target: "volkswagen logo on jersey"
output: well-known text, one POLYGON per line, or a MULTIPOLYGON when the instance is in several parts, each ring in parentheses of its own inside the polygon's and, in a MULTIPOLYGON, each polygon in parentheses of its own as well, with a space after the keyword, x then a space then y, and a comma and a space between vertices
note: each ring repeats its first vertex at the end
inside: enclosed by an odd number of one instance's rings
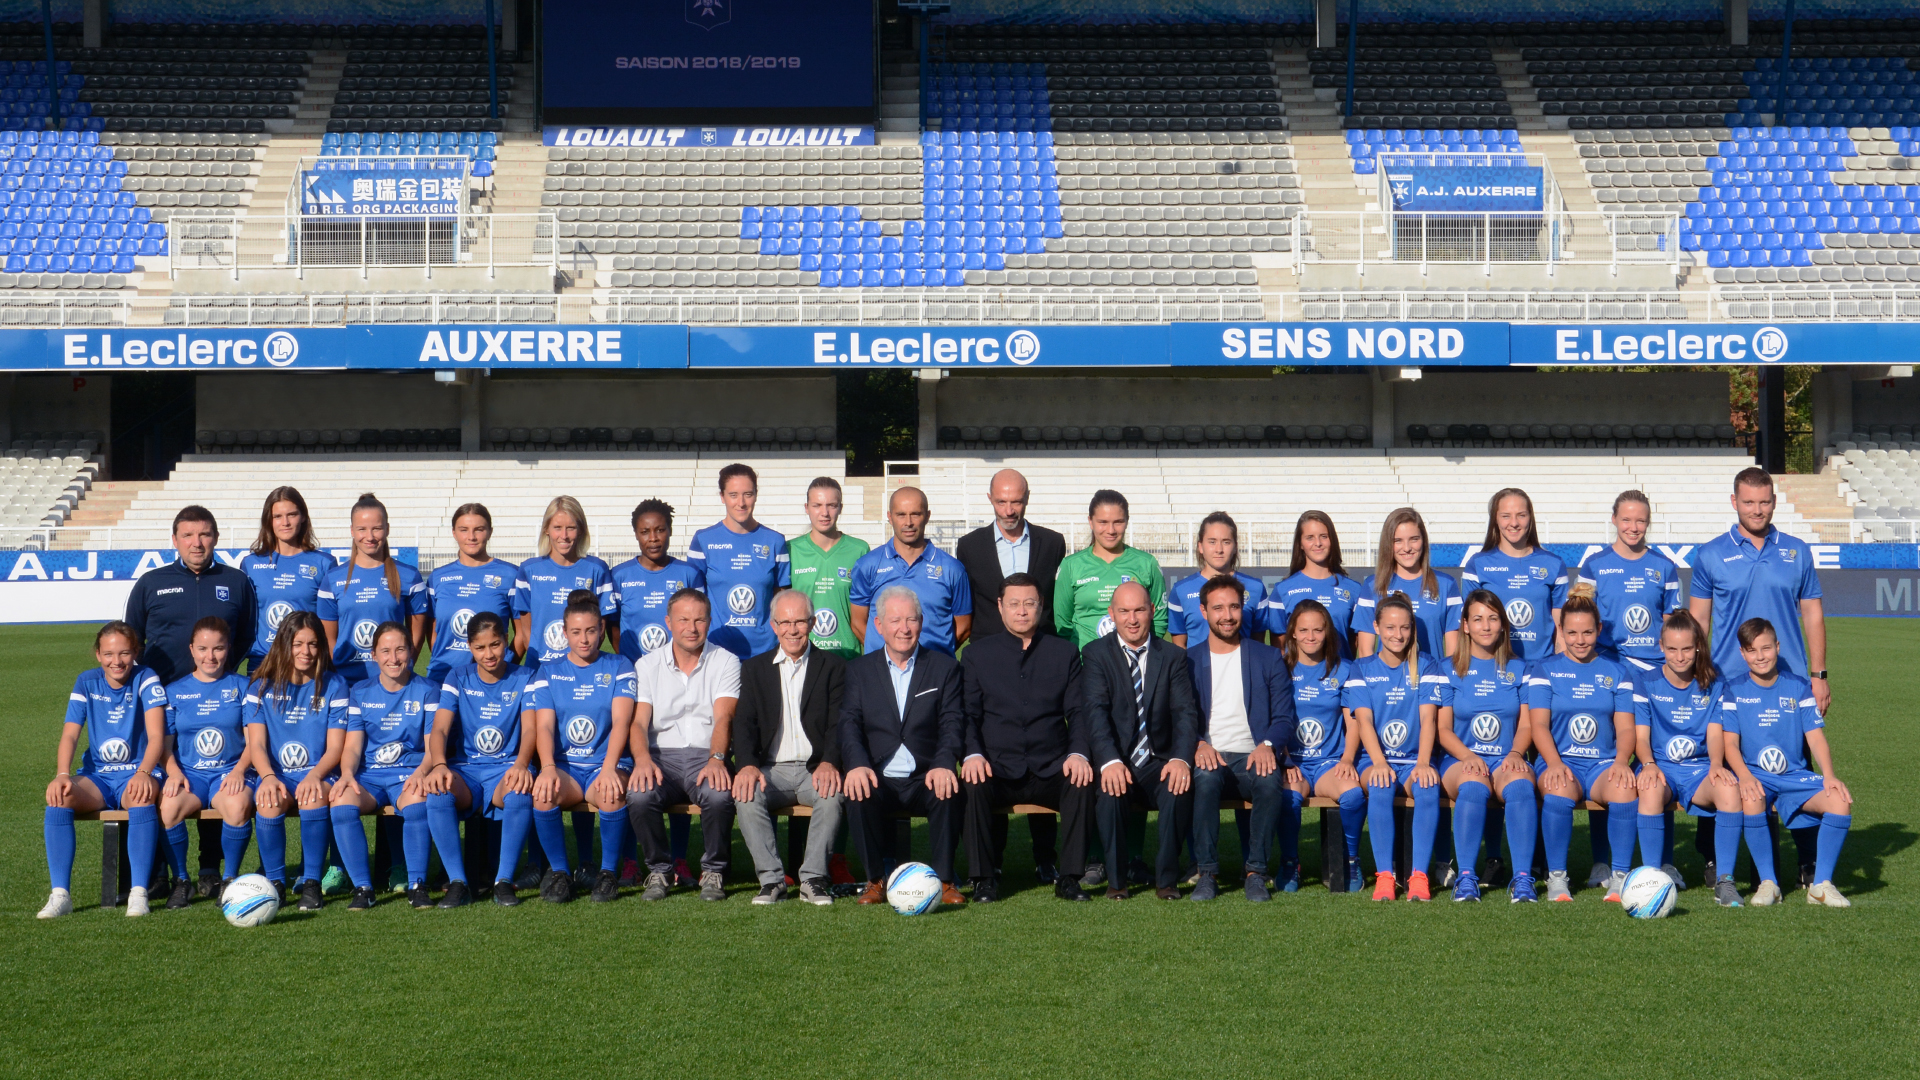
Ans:
POLYGON ((591 717, 581 715, 570 718, 567 723, 566 731, 568 739, 573 745, 584 747, 593 744, 597 731, 597 724, 591 717))
POLYGON ((119 738, 110 738, 102 743, 94 750, 94 756, 98 761, 108 764, 125 764, 131 760, 131 746, 126 740, 119 738))
POLYGON ((373 761, 376 766, 392 766, 398 762, 405 750, 404 744, 398 741, 381 744, 374 753, 373 761))
POLYGON ((1673 736, 1666 745, 1666 755, 1669 761, 1683 761, 1691 759, 1695 754, 1697 744, 1693 738, 1685 736, 1673 736))
POLYGON ((352 632, 351 639, 356 649, 363 651, 370 650, 374 642, 374 636, 379 624, 370 620, 362 620, 354 625, 352 632))
POLYGON ((653 652, 665 646, 668 642, 668 633, 663 625, 656 623, 642 627, 639 633, 638 638, 641 649, 645 652, 653 652))
POLYGON ((278 757, 279 762, 282 767, 289 770, 297 770, 307 768, 310 762, 308 749, 304 744, 292 742, 284 745, 279 752, 278 757))
POLYGON ((1638 635, 1646 632, 1650 627, 1652 618, 1651 613, 1645 606, 1636 604, 1627 608, 1622 617, 1622 622, 1630 633, 1638 635))
POLYGON ((475 613, 470 609, 461 609, 455 613, 450 621, 450 627, 454 635, 462 640, 466 637, 469 622, 475 613))
POLYGON ((1303 746, 1311 749, 1319 747, 1327 735, 1324 727, 1318 719, 1307 718, 1301 721, 1297 726, 1296 735, 1303 746))
POLYGON ((1593 744, 1598 734, 1598 724, 1593 716, 1586 714, 1580 714, 1575 716, 1570 720, 1568 728, 1570 735, 1576 743, 1583 745, 1593 744))
POLYGON ((544 629, 542 635, 543 644, 549 652, 562 652, 568 649, 563 620, 556 620, 549 623, 544 629))
POLYGON ((837 615, 830 609, 821 609, 814 613, 812 630, 816 637, 831 638, 837 633, 837 615))
POLYGON ((1115 631, 1115 623, 1111 616, 1107 615, 1102 617, 1096 628, 1096 637, 1103 637, 1115 631))
POLYGON ((270 633, 277 630, 287 615, 291 614, 294 609, 290 603, 283 601, 278 601, 269 605, 265 613, 266 622, 270 633))
POLYGON ((1784 773, 1788 766, 1787 758, 1783 750, 1774 746, 1764 748, 1759 756, 1759 763, 1762 768, 1771 773, 1776 774, 1784 773))
POLYGON ((757 598, 756 593, 752 586, 744 584, 734 586, 728 593, 727 602, 730 611, 736 615, 747 615, 754 611, 757 598))
POLYGON ((1516 598, 1506 603, 1506 611, 1509 622, 1513 627, 1518 628, 1529 626, 1534 619, 1534 611, 1530 603, 1525 600, 1516 598))
POLYGON ((1492 713, 1481 713, 1474 716, 1471 721, 1471 730, 1474 737, 1478 742, 1489 743, 1496 741, 1499 737, 1502 726, 1500 716, 1492 713))
POLYGON ((195 737, 194 746, 196 753, 203 758, 214 758, 219 756, 224 748, 224 737, 218 729, 212 728, 202 728, 195 737))
POLYGON ((1409 735, 1409 727, 1405 722, 1396 720, 1388 723, 1380 730, 1381 738, 1388 748, 1397 750, 1405 743, 1409 735))
POLYGON ((482 753, 488 755, 496 755, 504 748, 505 737, 504 733, 499 727, 489 725, 476 732, 474 738, 475 748, 482 753))

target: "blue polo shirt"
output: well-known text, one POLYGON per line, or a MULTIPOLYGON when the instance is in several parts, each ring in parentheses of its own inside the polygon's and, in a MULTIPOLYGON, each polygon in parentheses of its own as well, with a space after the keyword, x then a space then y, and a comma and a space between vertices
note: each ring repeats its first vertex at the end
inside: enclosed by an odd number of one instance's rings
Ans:
POLYGON ((1808 669, 1806 643, 1800 620, 1799 601, 1823 596, 1808 544, 1769 525, 1765 540, 1758 549, 1740 534, 1738 524, 1701 546, 1693 553, 1689 597, 1712 600, 1712 661, 1728 680, 1744 675, 1748 670, 1738 648, 1737 629, 1742 622, 1755 617, 1767 619, 1774 627, 1779 642, 1781 667, 1804 676, 1808 669))
POLYGON ((954 617, 972 615, 970 582, 966 570, 957 559, 929 542, 919 557, 910 565, 899 555, 895 543, 890 540, 872 549, 854 564, 849 591, 849 605, 870 608, 864 638, 864 650, 871 653, 883 647, 877 628, 877 611, 874 601, 881 591, 898 583, 910 587, 920 599, 924 616, 920 644, 952 655, 956 649, 954 617))

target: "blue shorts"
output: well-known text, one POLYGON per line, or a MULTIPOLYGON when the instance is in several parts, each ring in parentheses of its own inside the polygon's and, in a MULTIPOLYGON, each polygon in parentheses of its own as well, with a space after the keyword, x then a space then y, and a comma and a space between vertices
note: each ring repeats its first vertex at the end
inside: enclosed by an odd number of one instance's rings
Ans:
MULTIPOLYGON (((1383 763, 1394 771, 1395 777, 1394 788, 1405 789, 1413 771, 1417 765, 1416 761, 1397 762, 1390 760, 1383 763)), ((1359 757, 1357 768, 1362 777, 1362 785, 1365 786, 1365 773, 1376 764, 1364 750, 1359 757)))
MULTIPOLYGON (((1599 758, 1573 758, 1562 755, 1561 762, 1567 766, 1580 789, 1579 799, 1591 799, 1594 786, 1600 778, 1614 763, 1613 757, 1599 758)), ((1536 776, 1544 774, 1548 766, 1547 760, 1543 758, 1534 761, 1536 776)))
MULTIPOLYGON (((213 797, 218 794, 221 785, 231 769, 211 770, 203 770, 183 767, 182 772, 189 785, 189 792, 200 801, 203 809, 211 809, 213 797)), ((249 768, 245 780, 247 789, 250 795, 258 786, 258 777, 249 768)))
POLYGON ((1695 759, 1683 762, 1657 761, 1658 766, 1681 809, 1696 817, 1712 817, 1714 813, 1713 809, 1695 806, 1693 800, 1707 780, 1710 770, 1709 761, 1695 759))
POLYGON ((1823 817, 1820 813, 1802 812, 1801 806, 1824 790, 1824 777, 1817 772, 1805 771, 1776 774, 1755 768, 1751 773, 1765 790, 1769 801, 1780 820, 1789 830, 1817 825, 1823 817))
POLYGON ((471 798, 468 817, 497 818, 501 810, 493 805, 494 788, 512 766, 493 763, 449 763, 450 770, 459 778, 469 791, 471 798))
POLYGON ((412 768, 368 769, 355 778, 378 807, 391 806, 397 810, 399 806, 398 800, 402 795, 404 783, 414 772, 412 768))
MULTIPOLYGON (((103 801, 103 810, 126 810, 122 804, 125 787, 139 771, 135 768, 111 772, 91 772, 83 770, 74 775, 74 779, 87 779, 99 792, 103 801)), ((163 774, 156 770, 153 775, 156 780, 163 782, 163 774)))
POLYGON ((1310 795, 1316 787, 1320 779, 1332 771, 1340 762, 1341 758, 1334 756, 1301 760, 1296 763, 1309 788, 1310 795))
MULTIPOLYGON (((565 761, 562 766, 584 792, 601 773, 602 764, 582 764, 571 761, 565 761)), ((633 759, 624 757, 617 762, 618 768, 631 774, 633 767, 633 759)))

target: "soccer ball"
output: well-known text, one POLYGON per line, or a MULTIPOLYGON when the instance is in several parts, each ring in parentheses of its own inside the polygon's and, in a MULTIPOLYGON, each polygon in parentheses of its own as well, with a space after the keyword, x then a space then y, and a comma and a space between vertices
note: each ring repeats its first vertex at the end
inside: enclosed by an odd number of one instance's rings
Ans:
POLYGON ((1675 883, 1662 869, 1651 866, 1641 866, 1629 874, 1621 890, 1622 909, 1630 916, 1637 919, 1649 919, 1664 918, 1672 912, 1676 901, 1675 883))
POLYGON ((272 883, 264 875, 248 874, 234 878, 222 893, 220 900, 222 913, 230 924, 243 928, 261 926, 273 921, 280 905, 278 895, 272 883))
POLYGON ((924 914, 938 907, 943 890, 941 882, 932 868, 924 863, 910 862, 898 866, 887 879, 886 888, 888 902, 898 914, 910 916, 924 914))

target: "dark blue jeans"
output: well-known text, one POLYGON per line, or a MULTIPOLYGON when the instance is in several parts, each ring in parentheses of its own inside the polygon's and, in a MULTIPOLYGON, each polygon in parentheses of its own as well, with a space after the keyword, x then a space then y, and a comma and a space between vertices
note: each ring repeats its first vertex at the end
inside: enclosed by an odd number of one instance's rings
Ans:
POLYGON ((1244 853, 1244 870, 1249 873, 1265 873, 1268 853, 1283 806, 1284 788, 1284 769, 1278 766, 1264 777, 1254 774, 1248 754, 1222 753, 1224 767, 1211 770, 1195 769, 1193 773, 1194 809, 1193 852, 1197 868, 1202 873, 1219 874, 1218 847, 1220 805, 1223 798, 1247 799, 1253 803, 1247 849, 1244 853))

